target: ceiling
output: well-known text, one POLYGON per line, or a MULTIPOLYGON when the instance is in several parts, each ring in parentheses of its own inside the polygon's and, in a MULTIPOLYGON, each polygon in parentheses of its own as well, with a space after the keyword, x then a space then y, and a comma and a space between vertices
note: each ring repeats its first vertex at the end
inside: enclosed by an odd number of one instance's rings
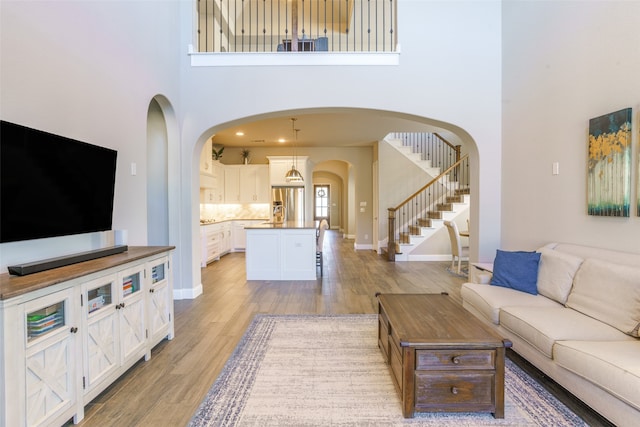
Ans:
POLYGON ((294 126, 298 130, 296 143, 298 147, 352 147, 371 146, 375 142, 381 140, 390 132, 443 132, 442 129, 382 112, 373 112, 368 110, 359 112, 320 113, 297 114, 249 122, 227 128, 216 133, 212 139, 214 146, 237 147, 280 147, 290 143, 295 138, 291 118, 296 118, 294 126), (244 132, 243 136, 235 135, 239 131, 244 132), (281 138, 285 139, 284 143, 277 141, 281 138))

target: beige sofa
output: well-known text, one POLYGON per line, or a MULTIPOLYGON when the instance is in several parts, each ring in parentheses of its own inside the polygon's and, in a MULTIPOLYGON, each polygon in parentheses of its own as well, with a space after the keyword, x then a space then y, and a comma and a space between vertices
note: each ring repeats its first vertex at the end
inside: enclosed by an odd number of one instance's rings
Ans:
POLYGON ((640 426, 640 340, 638 336, 640 320, 640 254, 626 253, 562 243, 552 243, 538 250, 541 254, 538 266, 537 295, 503 287, 486 284, 465 283, 461 290, 464 307, 512 341, 514 350, 589 406, 618 426, 640 426))

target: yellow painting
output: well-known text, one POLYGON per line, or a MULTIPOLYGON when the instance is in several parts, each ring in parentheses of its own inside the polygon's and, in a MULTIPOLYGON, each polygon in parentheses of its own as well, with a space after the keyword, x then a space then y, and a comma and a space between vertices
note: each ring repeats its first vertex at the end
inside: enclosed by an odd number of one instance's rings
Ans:
POLYGON ((629 217, 631 202, 631 158, 632 154, 631 145, 631 123, 632 109, 628 108, 589 120, 588 197, 588 214, 598 216, 610 216, 629 217))

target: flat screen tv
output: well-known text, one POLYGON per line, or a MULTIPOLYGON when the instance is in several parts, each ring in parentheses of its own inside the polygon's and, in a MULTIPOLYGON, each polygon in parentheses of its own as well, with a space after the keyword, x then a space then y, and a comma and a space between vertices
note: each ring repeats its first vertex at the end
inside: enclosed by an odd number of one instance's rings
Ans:
POLYGON ((0 243, 20 241, 111 230, 112 224, 117 151, 0 120, 0 243))

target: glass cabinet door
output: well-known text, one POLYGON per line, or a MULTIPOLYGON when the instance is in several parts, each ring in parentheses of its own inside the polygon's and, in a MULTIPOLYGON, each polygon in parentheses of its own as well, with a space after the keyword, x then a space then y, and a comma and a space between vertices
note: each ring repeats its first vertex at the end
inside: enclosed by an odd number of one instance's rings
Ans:
POLYGON ((24 304, 25 328, 25 378, 24 399, 27 409, 27 425, 39 425, 73 407, 76 400, 75 381, 76 339, 79 328, 74 315, 73 290, 64 290, 28 302, 24 304))
POLYGON ((84 394, 92 393, 96 386, 108 378, 119 366, 118 311, 116 290, 118 281, 116 275, 110 275, 93 280, 83 285, 83 298, 87 299, 83 306, 83 315, 86 322, 83 329, 84 369, 84 394))
POLYGON ((118 275, 118 284, 122 297, 118 305, 119 319, 120 354, 122 363, 141 357, 145 354, 146 338, 145 301, 143 289, 146 289, 145 280, 145 264, 122 270, 118 275))
POLYGON ((92 285, 88 288, 86 297, 87 299, 87 312, 90 314, 110 305, 114 302, 115 296, 113 292, 114 281, 106 279, 104 280, 92 285))
POLYGON ((29 342, 36 338, 43 336, 60 328, 65 325, 65 301, 59 301, 52 304, 27 313, 26 317, 27 325, 27 341, 29 342))
POLYGON ((151 270, 151 283, 152 285, 162 281, 165 279, 165 264, 164 259, 158 264, 152 265, 151 270))
POLYGON ((141 290, 142 282, 142 271, 137 271, 133 273, 122 277, 121 284, 122 294, 125 298, 130 295, 137 293, 141 290))

